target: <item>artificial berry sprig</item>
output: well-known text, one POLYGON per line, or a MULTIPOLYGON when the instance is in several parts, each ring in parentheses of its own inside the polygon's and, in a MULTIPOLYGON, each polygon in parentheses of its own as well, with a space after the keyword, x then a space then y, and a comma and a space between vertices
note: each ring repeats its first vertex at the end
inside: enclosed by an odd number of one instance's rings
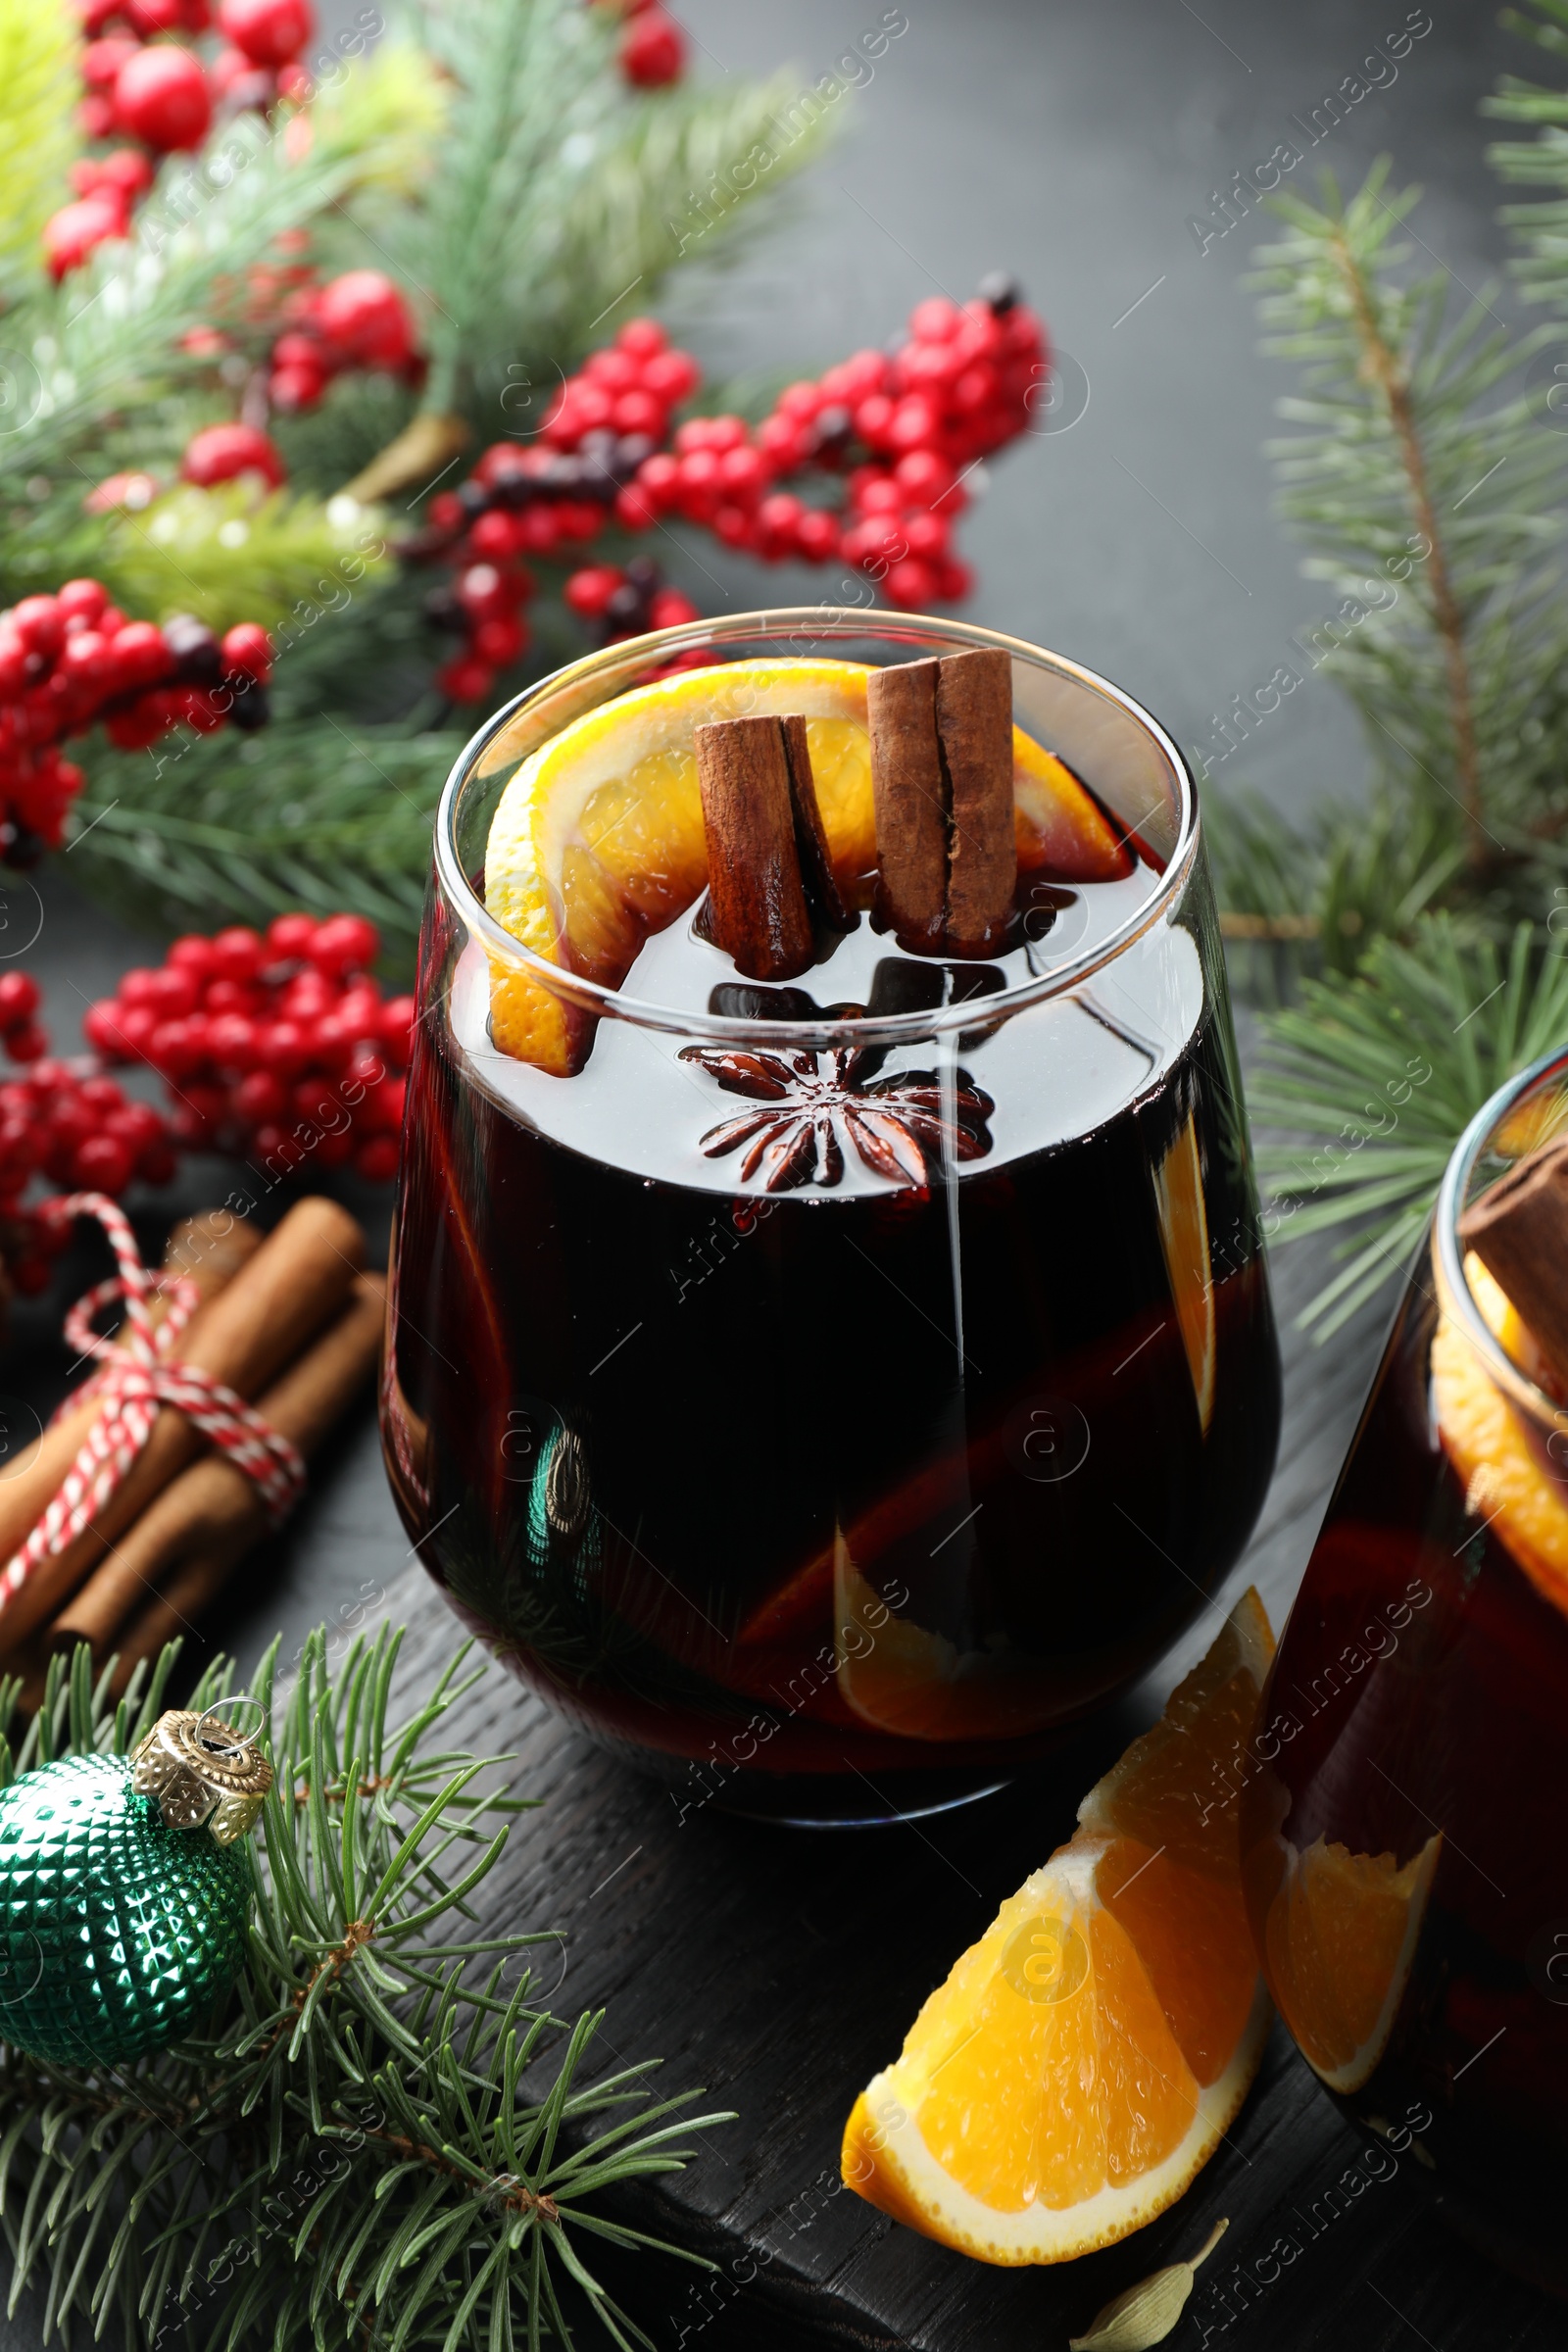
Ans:
POLYGON ((379 952, 379 934, 366 918, 346 913, 321 919, 292 912, 274 919, 265 936, 242 926, 175 941, 162 966, 126 972, 116 997, 94 1004, 82 1024, 89 1041, 108 1063, 143 1062, 162 1074, 170 1097, 170 1127, 183 1148, 239 1152, 281 1176, 310 1160, 326 1169, 350 1163, 362 1177, 382 1182, 395 1174, 415 1008, 411 996, 385 999, 369 970, 379 952))
POLYGON ((119 1197, 134 1180, 164 1184, 175 1173, 174 1142, 162 1115, 148 1103, 130 1101, 91 1056, 49 1059, 47 1034, 36 1019, 41 996, 31 975, 13 971, 0 976, 0 1031, 7 1053, 25 1074, 0 1085, 0 1254, 11 1288, 31 1296, 48 1287, 51 1260, 68 1245, 71 1231, 51 1214, 48 1197, 25 1203, 23 1198, 36 1179, 64 1191, 96 1190, 119 1197))
POLYGON ((24 867, 60 843, 66 811, 84 779, 80 769, 60 754, 60 744, 100 721, 120 749, 145 749, 181 722, 205 734, 229 721, 246 730, 266 723, 272 646, 259 623, 240 623, 220 638, 192 616, 174 616, 161 626, 124 617, 99 581, 83 578, 66 582, 55 594, 27 597, 0 615, 0 859, 24 867))
MULTIPOLYGON (((962 307, 939 298, 915 306, 906 338, 894 352, 861 351, 813 381, 792 383, 756 429, 737 416, 692 417, 670 430, 674 411, 700 388, 701 369, 652 319, 634 319, 560 387, 534 443, 498 442, 483 454, 468 480, 430 499, 421 528, 398 547, 407 562, 450 564, 454 581, 426 598, 429 619, 464 636, 464 649, 438 672, 438 684, 453 701, 480 701, 530 641, 522 611, 535 589, 523 558, 552 556, 591 541, 611 522, 639 532, 675 517, 710 528, 724 544, 769 561, 840 562, 877 583, 890 604, 909 610, 964 598, 973 574, 953 553, 953 526, 969 502, 965 479, 979 462, 1024 430, 1051 365, 1044 327, 1000 276, 962 307)), ((601 642, 697 617, 688 600, 661 583, 656 565, 641 558, 626 565, 586 564, 569 577, 565 602, 593 626, 601 642)))

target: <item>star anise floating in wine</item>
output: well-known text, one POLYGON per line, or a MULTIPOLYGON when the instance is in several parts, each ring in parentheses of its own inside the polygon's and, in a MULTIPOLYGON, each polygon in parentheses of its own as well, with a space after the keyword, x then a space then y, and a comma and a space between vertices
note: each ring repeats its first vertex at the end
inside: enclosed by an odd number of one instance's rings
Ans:
POLYGON ((973 1161, 993 1148, 987 1122, 995 1103, 961 1067, 946 1090, 936 1071, 906 1071, 873 1078, 882 1052, 842 1049, 782 1054, 692 1048, 685 1049, 679 1058, 702 1067, 725 1091, 752 1098, 758 1106, 713 1127, 700 1139, 706 1155, 718 1158, 747 1146, 739 1172, 743 1182, 760 1175, 764 1190, 778 1193, 813 1181, 831 1189, 842 1181, 846 1140, 869 1171, 904 1186, 928 1187, 947 1161, 973 1161))

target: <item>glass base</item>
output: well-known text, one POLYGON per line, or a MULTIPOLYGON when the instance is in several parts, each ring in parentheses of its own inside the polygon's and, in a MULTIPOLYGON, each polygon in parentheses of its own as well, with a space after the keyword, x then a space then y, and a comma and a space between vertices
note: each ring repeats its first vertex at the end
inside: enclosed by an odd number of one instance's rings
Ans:
POLYGON ((865 1829, 921 1820, 975 1803, 1004 1791, 1013 1784, 1011 1774, 930 1772, 899 1775, 874 1785, 858 1773, 847 1778, 812 1775, 739 1775, 710 1798, 713 1808, 732 1817, 803 1829, 865 1829))

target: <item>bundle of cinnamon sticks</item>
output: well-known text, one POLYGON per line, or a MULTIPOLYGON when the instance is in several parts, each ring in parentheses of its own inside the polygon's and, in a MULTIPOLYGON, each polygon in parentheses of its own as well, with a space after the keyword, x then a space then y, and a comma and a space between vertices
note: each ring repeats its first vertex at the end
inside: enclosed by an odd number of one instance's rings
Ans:
MULTIPOLYGON (((126 1476, 87 1528, 62 1550, 37 1562, 15 1590, 0 1590, 0 1670, 22 1673, 30 1695, 52 1651, 87 1640, 97 1660, 119 1652, 115 1689, 122 1688, 136 1664, 192 1624, 270 1526, 257 1484, 167 1403, 126 1476)), ((166 1250, 165 1273, 188 1277, 200 1300, 172 1351, 233 1389, 309 1460, 374 1370, 384 1315, 384 1284, 365 1271, 366 1234, 348 1211, 323 1198, 297 1202, 270 1235, 223 1209, 177 1226, 166 1250)), ((49 1503, 104 1406, 90 1397, 61 1417, 0 1476, 0 1562, 12 1558, 49 1503)))
MULTIPOLYGON (((1017 886, 1010 656, 999 647, 874 669, 866 684, 878 868, 874 921, 911 952, 969 957, 992 956, 1005 940, 1017 886)), ((700 925, 747 978, 770 983, 798 977, 817 958, 823 932, 847 932, 858 921, 836 878, 814 787, 804 716, 745 716, 698 726, 695 741, 707 845, 710 898, 700 925)))

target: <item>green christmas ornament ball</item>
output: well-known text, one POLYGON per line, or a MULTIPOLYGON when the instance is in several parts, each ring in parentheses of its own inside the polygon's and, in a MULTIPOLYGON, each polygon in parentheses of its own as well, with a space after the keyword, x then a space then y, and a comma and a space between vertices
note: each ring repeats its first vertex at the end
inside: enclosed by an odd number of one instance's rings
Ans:
POLYGON ((190 1826, 171 1826, 170 1792, 142 1793, 133 1784, 133 1759, 93 1754, 60 1758, 26 1773, 0 1793, 0 2038, 38 2058, 75 2064, 131 2060, 198 2029, 240 1969, 253 1889, 252 1862, 243 1840, 222 1843, 211 1825, 215 1802, 185 1801, 190 1826))

